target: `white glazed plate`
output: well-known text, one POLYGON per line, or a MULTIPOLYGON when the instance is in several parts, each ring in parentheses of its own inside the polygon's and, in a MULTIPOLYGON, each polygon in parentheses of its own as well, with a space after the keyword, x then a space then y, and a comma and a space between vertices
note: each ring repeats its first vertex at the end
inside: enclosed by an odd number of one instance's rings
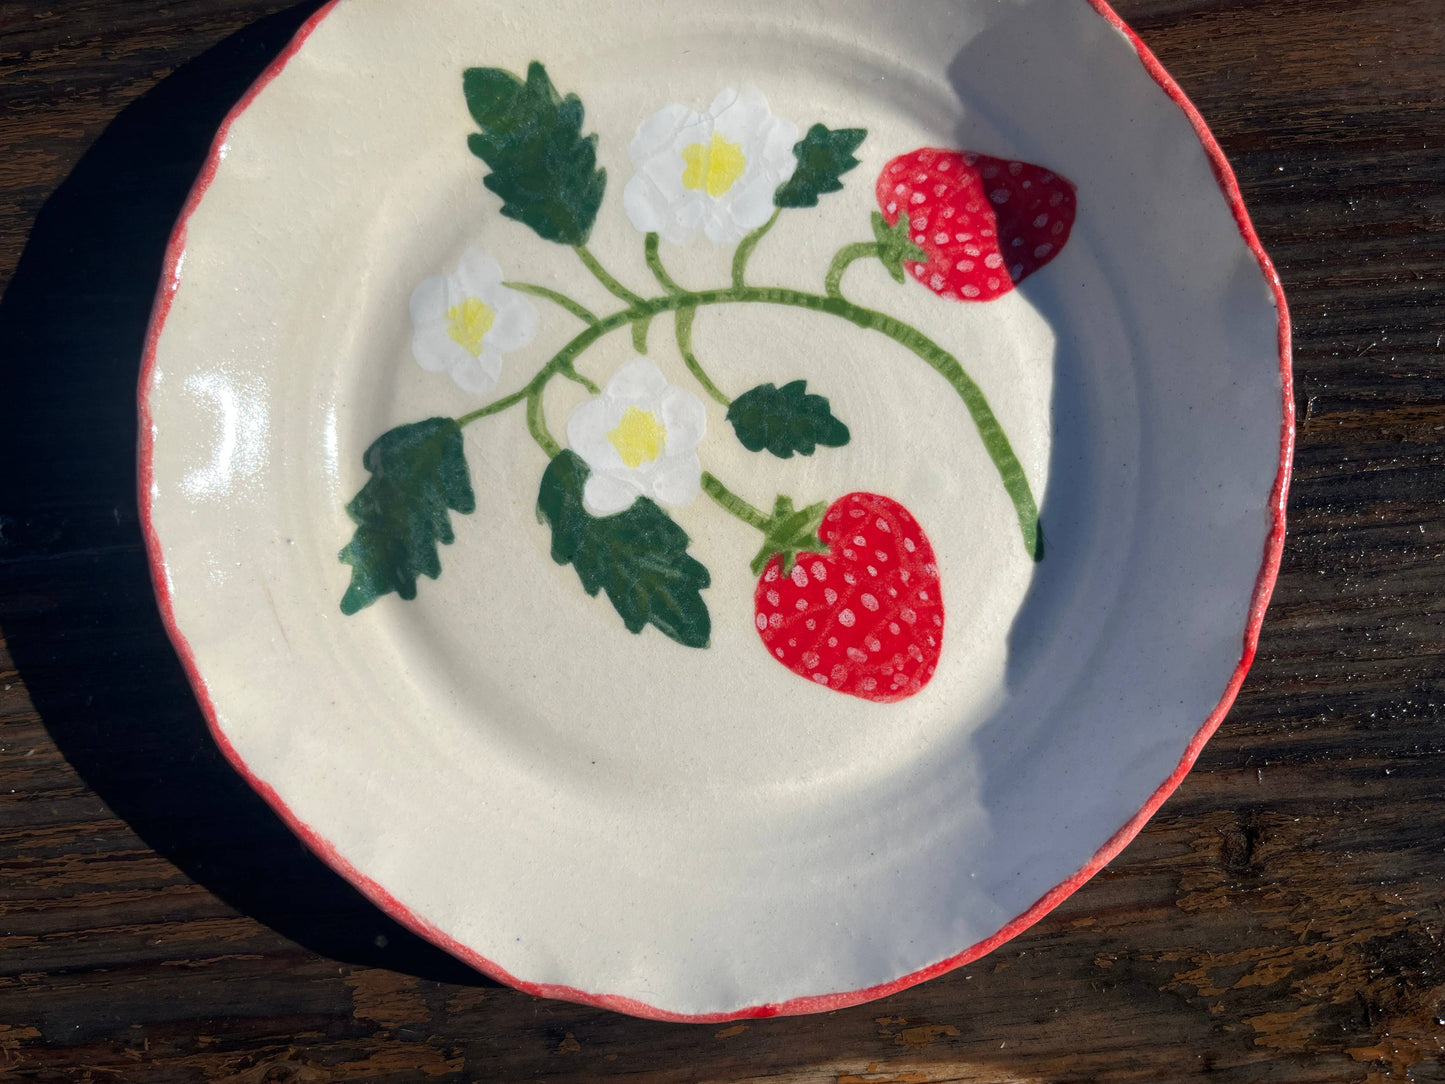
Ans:
POLYGON ((1185 97, 1103 3, 1061 0, 683 4, 343 0, 321 11, 227 120, 173 239, 142 373, 142 504, 160 604, 219 743, 235 765, 319 854, 395 917, 482 970, 525 990, 662 1018, 715 1020, 834 1008, 886 994, 973 959, 1035 922, 1117 853, 1178 783, 1229 706, 1248 666, 1277 567, 1293 431, 1284 300, 1220 153, 1185 97))

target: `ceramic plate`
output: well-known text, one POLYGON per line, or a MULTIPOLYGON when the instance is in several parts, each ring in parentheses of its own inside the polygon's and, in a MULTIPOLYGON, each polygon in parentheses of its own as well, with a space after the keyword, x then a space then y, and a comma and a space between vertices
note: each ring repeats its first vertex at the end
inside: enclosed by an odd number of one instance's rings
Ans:
POLYGON ((1280 551, 1292 424, 1284 301, 1219 151, 1182 94, 1107 7, 1076 0, 685 4, 345 0, 323 9, 228 119, 173 239, 141 379, 143 505, 160 604, 222 749, 316 852, 395 917, 486 973, 526 990, 655 1017, 710 1020, 834 1008, 888 993, 975 958, 1035 921, 1115 855, 1179 781, 1231 702, 1251 656, 1280 551))

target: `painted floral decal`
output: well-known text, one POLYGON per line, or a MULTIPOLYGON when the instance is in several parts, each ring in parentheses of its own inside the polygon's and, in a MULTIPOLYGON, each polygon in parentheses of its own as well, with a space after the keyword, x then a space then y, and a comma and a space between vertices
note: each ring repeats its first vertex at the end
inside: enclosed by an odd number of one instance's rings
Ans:
POLYGON ((797 163, 792 149, 799 133, 795 124, 773 116, 763 95, 755 89, 727 89, 718 94, 705 114, 676 104, 667 106, 642 123, 628 149, 635 173, 624 188, 623 207, 634 226, 645 233, 655 232, 668 242, 680 244, 692 241, 700 231, 713 243, 736 243, 771 217, 776 189, 794 173, 797 163))
POLYGON ((648 352, 649 333, 660 318, 671 321, 679 356, 700 391, 724 407, 731 436, 750 452, 786 459, 848 444, 852 433, 824 395, 801 380, 731 391, 712 380, 693 342, 698 309, 737 304, 810 310, 889 338, 929 366, 960 396, 1015 508, 1025 551, 1037 561, 1044 556, 1037 507, 1021 466, 982 392, 950 351, 901 319, 847 300, 841 284, 854 263, 873 262, 900 284, 912 276, 947 303, 995 300, 1055 258, 1068 240, 1077 209, 1074 185, 1043 167, 962 150, 921 148, 893 158, 876 179, 870 238, 842 246, 824 273, 822 292, 748 283, 749 258, 785 211, 815 207, 822 197, 841 190, 867 132, 815 124, 803 135, 754 89, 724 89, 705 110, 671 103, 641 122, 628 149, 634 172, 622 192, 623 211, 638 230, 657 290, 640 294, 615 277, 587 246, 608 186, 577 95, 560 95, 540 62, 522 78, 501 69, 473 68, 463 75, 464 98, 479 129, 468 138, 503 215, 566 248, 618 300, 618 309, 600 316, 559 290, 511 278, 481 249, 469 249, 453 272, 427 279, 412 292, 413 354, 422 368, 447 372, 465 390, 484 396, 496 386, 505 355, 529 345, 538 329, 532 298, 545 299, 582 326, 520 389, 455 418, 438 417, 397 427, 375 440, 362 459, 371 478, 346 508, 357 529, 339 557, 352 568, 341 610, 352 615, 388 593, 414 599, 419 576, 440 576, 439 547, 453 541, 452 513, 469 514, 476 508, 463 442, 464 427, 522 406, 528 432, 545 457, 535 506, 557 564, 571 566, 589 596, 605 594, 627 631, 640 634, 648 625, 685 647, 704 648, 711 642, 710 573, 666 508, 687 505, 701 493, 762 537, 753 565, 755 627, 765 653, 813 684, 876 702, 894 702, 922 691, 938 667, 945 625, 940 569, 923 527, 902 503, 885 495, 857 491, 800 507, 786 494, 760 509, 705 468, 708 433, 703 403, 691 389, 671 385, 648 352), (683 287, 666 270, 659 242, 686 244, 698 237, 734 247, 730 282, 701 290, 683 287), (576 364, 602 337, 627 329, 636 354, 598 384, 576 364), (557 377, 580 384, 590 395, 565 421, 566 448, 555 438, 542 408, 545 389, 557 377))
POLYGON ((479 248, 468 249, 454 274, 425 279, 412 293, 410 305, 413 325, 412 352, 419 366, 430 371, 448 371, 456 383, 466 391, 484 395, 496 386, 505 354, 529 345, 538 329, 536 309, 525 296, 502 285, 502 271, 495 261, 479 248))
POLYGON ((670 385, 651 359, 638 358, 620 367, 599 395, 573 410, 565 428, 569 442, 591 471, 584 490, 584 504, 591 514, 604 516, 625 510, 640 496, 647 496, 665 505, 686 506, 700 494, 701 464, 697 450, 706 430, 704 404, 688 390, 670 385))

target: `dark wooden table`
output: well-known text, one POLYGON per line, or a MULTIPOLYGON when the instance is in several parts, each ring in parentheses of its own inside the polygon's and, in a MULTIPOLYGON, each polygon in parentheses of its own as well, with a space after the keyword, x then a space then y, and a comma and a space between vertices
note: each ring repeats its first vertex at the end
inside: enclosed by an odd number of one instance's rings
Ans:
POLYGON ((1036 927, 980 962, 878 1003, 820 1016, 709 1026, 662 1025, 522 995, 483 980, 394 925, 308 854, 218 758, 155 612, 135 515, 133 394, 144 326, 166 235, 220 117, 314 7, 255 0, 0 0, 0 676, 0 1078, 50 1081, 637 1080, 813 1082, 1352 1081, 1445 1081, 1445 474, 1445 11, 1439 0, 1128 0, 1119 7, 1196 102, 1233 162, 1256 224, 1283 277, 1294 316, 1299 443, 1284 564, 1254 668, 1233 711, 1185 784, 1115 863, 1036 927))

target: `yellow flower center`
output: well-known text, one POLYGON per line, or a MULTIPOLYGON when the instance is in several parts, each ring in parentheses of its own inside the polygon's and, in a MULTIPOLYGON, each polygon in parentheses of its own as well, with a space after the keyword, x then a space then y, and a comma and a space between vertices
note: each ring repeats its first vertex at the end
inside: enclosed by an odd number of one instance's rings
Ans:
POLYGON ((635 469, 644 463, 658 459, 663 449, 666 437, 666 429, 653 413, 630 405, 625 411, 619 423, 607 436, 623 461, 629 469, 635 469))
POLYGON ((450 308, 447 313, 448 324, 447 333, 452 340, 475 356, 482 354, 484 336, 493 328, 497 311, 476 297, 467 297, 463 302, 450 308))
POLYGON ((683 187, 693 190, 704 189, 713 197, 719 197, 728 191, 745 171, 746 159, 740 144, 729 141, 717 133, 713 133, 710 144, 692 143, 681 149, 685 168, 682 178, 683 187))

